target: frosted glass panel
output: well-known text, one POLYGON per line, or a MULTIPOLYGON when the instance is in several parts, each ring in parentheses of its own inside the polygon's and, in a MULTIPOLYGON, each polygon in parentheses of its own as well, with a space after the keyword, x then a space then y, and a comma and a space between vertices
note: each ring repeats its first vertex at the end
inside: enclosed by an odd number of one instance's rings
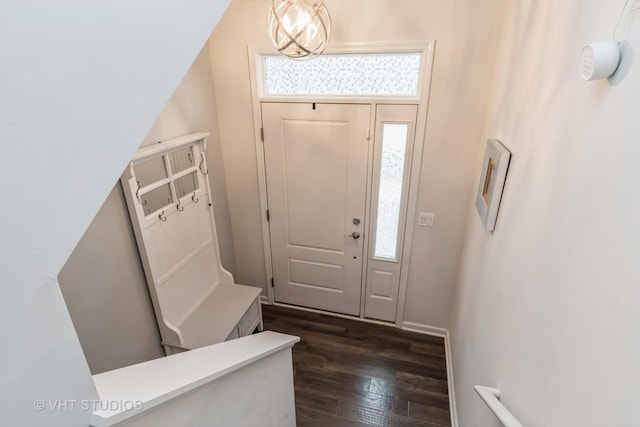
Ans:
POLYGON ((374 256, 380 258, 397 259, 397 245, 401 208, 405 159, 408 131, 408 124, 397 124, 385 123, 382 127, 382 141, 380 175, 378 186, 377 219, 376 224, 374 256))
POLYGON ((400 54, 357 54, 323 55, 311 61, 295 61, 283 56, 264 56, 265 89, 266 95, 313 95, 336 96, 417 96, 421 55, 417 53, 402 53, 400 54))

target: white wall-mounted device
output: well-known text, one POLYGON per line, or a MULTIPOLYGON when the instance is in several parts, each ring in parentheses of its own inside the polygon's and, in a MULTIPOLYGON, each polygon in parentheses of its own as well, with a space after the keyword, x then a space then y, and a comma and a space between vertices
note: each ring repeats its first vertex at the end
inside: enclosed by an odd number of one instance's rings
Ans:
POLYGON ((620 67, 623 74, 630 64, 628 57, 626 63, 623 57, 623 52, 627 53, 624 47, 627 36, 633 23, 635 17, 640 11, 640 0, 626 0, 622 10, 619 16, 612 35, 611 40, 605 40, 589 44, 584 47, 581 54, 580 69, 580 73, 583 79, 588 81, 609 78, 613 76, 620 67))
POLYGON ((583 49, 581 56, 581 66, 580 70, 582 78, 588 81, 593 80, 597 80, 610 77, 616 70, 620 62, 620 48, 618 43, 612 40, 605 40, 586 45, 583 49))

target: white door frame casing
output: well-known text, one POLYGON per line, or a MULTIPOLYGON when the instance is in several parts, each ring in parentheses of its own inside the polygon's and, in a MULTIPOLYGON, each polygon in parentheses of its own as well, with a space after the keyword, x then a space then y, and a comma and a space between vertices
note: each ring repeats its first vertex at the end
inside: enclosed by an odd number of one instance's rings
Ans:
MULTIPOLYGON (((260 104, 265 101, 282 102, 298 102, 349 103, 368 104, 372 106, 372 124, 375 124, 375 112, 378 104, 417 105, 417 117, 412 157, 409 174, 409 185, 403 245, 401 249, 402 259, 398 297, 398 304, 395 321, 396 327, 402 327, 408 282, 408 274, 413 236, 412 229, 417 217, 416 213, 423 148, 425 144, 428 107, 435 44, 435 40, 428 40, 403 43, 364 43, 342 44, 329 47, 326 54, 389 53, 413 52, 421 54, 418 96, 412 97, 400 97, 380 96, 370 97, 302 96, 265 96, 262 75, 262 56, 278 54, 272 47, 257 47, 248 46, 248 51, 254 130, 261 214, 261 220, 267 289, 267 302, 274 304, 274 292, 271 286, 272 270, 269 223, 267 219, 268 203, 266 181, 266 172, 263 142, 261 136, 262 122, 260 104)), ((368 176, 367 193, 367 221, 369 221, 371 197, 371 177, 368 176)), ((361 294, 361 318, 364 318, 364 306, 365 292, 361 294)), ((369 256, 366 244, 364 260, 369 256)), ((363 274, 366 274, 366 263, 363 263, 363 274)), ((368 161, 373 162, 371 154, 368 161)), ((372 125, 371 132, 376 131, 372 125)))

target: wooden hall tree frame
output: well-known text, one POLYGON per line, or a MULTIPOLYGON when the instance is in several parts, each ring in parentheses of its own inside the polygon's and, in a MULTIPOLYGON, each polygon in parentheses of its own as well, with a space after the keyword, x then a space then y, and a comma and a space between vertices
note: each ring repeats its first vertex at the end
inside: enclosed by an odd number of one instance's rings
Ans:
POLYGON ((167 355, 216 343, 250 334, 257 328, 262 329, 261 307, 259 300, 261 289, 235 284, 232 275, 222 267, 208 178, 208 171, 204 154, 208 133, 196 133, 139 149, 121 180, 162 339, 167 355))

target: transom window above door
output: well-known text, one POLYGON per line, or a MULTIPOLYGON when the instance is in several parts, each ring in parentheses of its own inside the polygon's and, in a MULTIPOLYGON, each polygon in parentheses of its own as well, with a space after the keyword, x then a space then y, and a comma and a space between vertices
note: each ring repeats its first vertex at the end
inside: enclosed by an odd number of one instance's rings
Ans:
POLYGON ((325 54, 311 61, 294 61, 280 55, 264 55, 260 57, 262 76, 262 96, 299 96, 354 97, 375 97, 414 98, 418 97, 420 88, 420 75, 422 55, 420 52, 401 52, 397 53, 359 53, 325 54))

